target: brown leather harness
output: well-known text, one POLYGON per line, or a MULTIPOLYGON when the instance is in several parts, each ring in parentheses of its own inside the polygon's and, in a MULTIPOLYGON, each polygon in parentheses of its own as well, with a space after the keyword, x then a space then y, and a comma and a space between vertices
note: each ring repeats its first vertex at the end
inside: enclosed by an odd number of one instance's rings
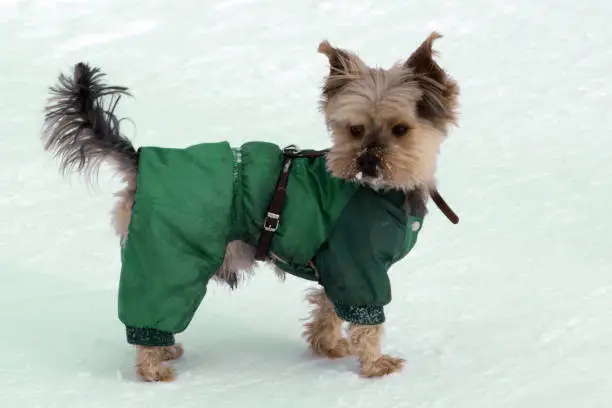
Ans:
MULTIPOLYGON (((269 205, 267 213, 264 221, 264 225, 257 245, 255 259, 259 261, 264 261, 268 259, 270 244, 275 232, 278 230, 280 219, 286 196, 286 189, 293 160, 297 158, 314 158, 323 156, 330 150, 299 150, 293 145, 284 149, 282 167, 277 182, 274 195, 269 205)), ((441 196, 436 188, 429 192, 432 199, 441 212, 454 224, 459 223, 459 218, 441 196)))

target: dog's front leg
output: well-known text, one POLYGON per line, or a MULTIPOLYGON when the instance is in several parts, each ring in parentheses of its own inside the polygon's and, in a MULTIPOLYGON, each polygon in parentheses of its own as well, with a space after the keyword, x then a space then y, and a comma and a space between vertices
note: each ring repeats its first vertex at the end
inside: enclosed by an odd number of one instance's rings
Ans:
POLYGON ((170 346, 158 346, 154 347, 144 346, 137 346, 137 374, 146 381, 154 382, 161 381, 169 382, 174 380, 174 374, 172 369, 167 363, 167 361, 178 359, 183 355, 183 349, 181 344, 170 346))
POLYGON ((305 336, 310 347, 315 353, 332 359, 344 357, 350 354, 348 342, 344 337, 342 331, 342 321, 335 312, 333 304, 327 297, 323 289, 314 289, 308 294, 307 299, 314 307, 311 313, 312 319, 305 324, 305 330, 303 334, 305 336))
POLYGON ((348 334, 351 352, 357 356, 359 360, 361 368, 361 374, 366 377, 381 377, 395 372, 399 372, 403 367, 405 360, 381 354, 380 349, 381 341, 383 330, 383 325, 364 325, 350 324, 348 334))

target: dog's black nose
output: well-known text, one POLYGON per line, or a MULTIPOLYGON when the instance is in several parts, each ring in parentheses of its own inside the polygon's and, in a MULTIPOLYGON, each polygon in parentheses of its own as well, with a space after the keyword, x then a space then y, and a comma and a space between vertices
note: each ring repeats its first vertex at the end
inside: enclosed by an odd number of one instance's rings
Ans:
POLYGON ((357 159, 357 165, 359 169, 363 174, 365 176, 372 177, 376 177, 378 174, 378 167, 381 161, 377 157, 371 154, 366 153, 357 159))

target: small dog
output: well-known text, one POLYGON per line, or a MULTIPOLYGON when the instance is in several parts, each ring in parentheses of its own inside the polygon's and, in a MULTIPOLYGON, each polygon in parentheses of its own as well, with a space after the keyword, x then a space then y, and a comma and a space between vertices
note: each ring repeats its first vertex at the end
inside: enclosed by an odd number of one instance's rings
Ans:
POLYGON ((112 219, 122 247, 122 272, 119 293, 119 317, 126 326, 128 342, 137 346, 137 373, 145 381, 171 381, 175 376, 167 361, 180 357, 184 349, 174 342, 174 334, 184 331, 203 298, 210 278, 233 287, 253 270, 256 259, 256 246, 264 230, 275 234, 268 259, 281 277, 287 272, 318 282, 324 288, 312 290, 306 299, 315 307, 303 333, 314 353, 331 358, 357 356, 363 377, 380 377, 400 370, 405 360, 380 353, 384 318, 382 307, 390 301, 389 267, 407 254, 414 245, 423 220, 427 200, 436 190, 435 171, 438 151, 451 125, 456 124, 459 87, 434 60, 433 41, 442 36, 434 32, 405 60, 387 69, 369 67, 355 54, 322 41, 317 49, 328 58, 330 70, 322 88, 321 108, 332 137, 332 148, 319 154, 296 156, 290 171, 285 153, 276 146, 259 141, 231 149, 227 143, 205 143, 184 149, 142 147, 138 151, 120 131, 114 111, 121 95, 129 95, 127 88, 104 85, 101 71, 82 62, 76 65, 72 77, 59 75, 59 84, 51 88, 42 139, 46 150, 59 157, 61 171, 80 171, 92 181, 102 163, 111 163, 127 186, 119 192, 112 219), (268 205, 278 191, 287 191, 282 223, 268 205), (281 171, 289 175, 286 188, 274 188, 281 171), (346 337, 342 330, 344 321, 350 324, 346 337), (110 97, 110 104, 105 108, 103 100, 110 97), (269 223, 276 216, 276 224, 269 223))

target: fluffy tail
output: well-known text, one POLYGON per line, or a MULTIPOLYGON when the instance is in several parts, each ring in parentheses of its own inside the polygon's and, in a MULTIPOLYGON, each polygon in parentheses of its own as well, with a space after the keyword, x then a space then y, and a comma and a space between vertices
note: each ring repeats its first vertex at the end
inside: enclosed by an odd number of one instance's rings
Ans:
POLYGON ((52 152, 55 157, 60 159, 60 170, 62 174, 72 171, 84 174, 89 182, 95 180, 102 162, 108 162, 125 178, 136 173, 138 162, 138 154, 131 142, 119 132, 120 121, 115 115, 114 111, 122 95, 130 96, 127 87, 109 86, 103 82, 104 75, 97 67, 91 68, 87 63, 77 63, 74 68, 73 78, 60 73, 58 83, 50 88, 51 95, 45 110, 45 122, 42 139, 46 151, 52 152), (109 97, 108 106, 104 106, 104 97, 109 97))

